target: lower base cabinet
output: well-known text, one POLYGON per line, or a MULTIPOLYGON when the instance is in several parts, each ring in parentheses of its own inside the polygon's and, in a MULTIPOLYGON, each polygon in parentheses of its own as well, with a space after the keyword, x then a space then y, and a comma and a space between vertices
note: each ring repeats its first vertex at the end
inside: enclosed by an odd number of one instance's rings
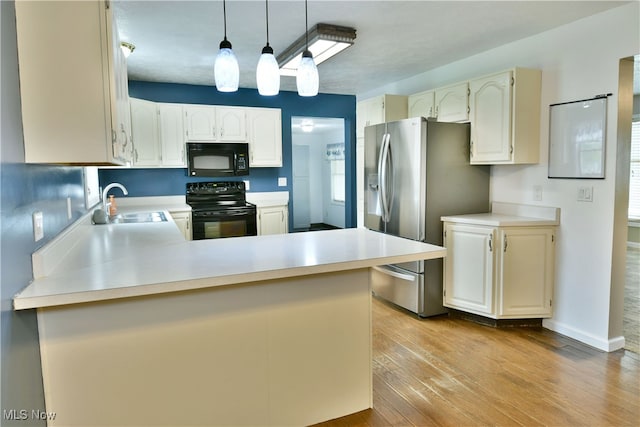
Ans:
POLYGON ((192 240, 191 211, 171 211, 170 213, 172 218, 180 230, 183 234, 186 240, 192 240))
POLYGON ((280 234, 284 234, 288 233, 288 206, 285 205, 281 206, 257 207, 257 227, 258 235, 280 234))
POLYGON ((496 319, 541 318, 551 317, 554 273, 555 227, 543 226, 515 226, 501 227, 483 226, 444 222, 444 245, 447 249, 447 256, 444 260, 444 279, 443 300, 446 307, 468 312, 496 319))

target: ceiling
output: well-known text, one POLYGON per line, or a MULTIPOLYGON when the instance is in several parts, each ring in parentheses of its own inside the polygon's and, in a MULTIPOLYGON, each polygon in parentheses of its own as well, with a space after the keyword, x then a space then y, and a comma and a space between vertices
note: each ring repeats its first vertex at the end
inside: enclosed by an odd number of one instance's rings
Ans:
MULTIPOLYGON (((352 1, 310 0, 308 4, 309 29, 318 22, 353 27, 358 31, 355 44, 335 57, 319 65, 320 93, 357 95, 395 81, 401 80, 473 55, 627 3, 627 1, 352 1)), ((136 80, 207 85, 214 85, 213 66, 220 42, 224 35, 222 1, 152 1, 112 0, 121 39, 134 44, 136 48, 128 61, 129 79, 136 80)), ((226 4, 227 18, 227 38, 232 44, 240 65, 240 87, 256 88, 255 71, 261 50, 266 41, 265 1, 228 0, 226 4)), ((269 4, 269 40, 276 56, 305 32, 305 3, 301 0, 270 0, 269 4)), ((296 91, 295 77, 281 77, 281 90, 296 91)))

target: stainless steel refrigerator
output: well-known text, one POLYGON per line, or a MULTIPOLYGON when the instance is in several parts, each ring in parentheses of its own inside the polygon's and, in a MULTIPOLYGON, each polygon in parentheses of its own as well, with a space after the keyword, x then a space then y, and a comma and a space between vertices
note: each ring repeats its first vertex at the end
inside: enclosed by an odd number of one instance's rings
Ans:
MULTIPOLYGON (((365 127, 365 180, 364 222, 366 228, 418 241, 439 245, 443 243, 441 216, 485 212, 489 212, 489 166, 472 166, 469 162, 469 123, 444 123, 419 117, 365 127)), ((423 317, 446 313, 443 303, 443 274, 442 259, 430 260, 377 267, 372 270, 372 285, 374 294, 423 317)))

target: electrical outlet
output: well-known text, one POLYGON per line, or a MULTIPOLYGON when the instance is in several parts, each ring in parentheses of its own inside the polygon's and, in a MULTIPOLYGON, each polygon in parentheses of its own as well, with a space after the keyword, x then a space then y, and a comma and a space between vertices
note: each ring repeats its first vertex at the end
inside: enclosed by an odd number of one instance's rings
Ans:
POLYGON ((593 187, 589 186, 578 187, 578 195, 577 199, 578 201, 587 202, 593 202, 593 187))
POLYGON ((278 186, 281 187, 286 187, 287 185, 287 178, 285 177, 279 177, 278 180, 278 186))
POLYGON ((43 222, 43 213, 39 211, 40 212, 34 212, 33 215, 33 225, 34 239, 36 242, 40 240, 44 237, 43 222))
POLYGON ((542 201, 542 186, 538 185, 535 185, 533 188, 533 200, 536 201, 542 201))
POLYGON ((245 190, 248 191, 250 190, 250 181, 248 180, 243 180, 243 181, 245 185, 245 190))

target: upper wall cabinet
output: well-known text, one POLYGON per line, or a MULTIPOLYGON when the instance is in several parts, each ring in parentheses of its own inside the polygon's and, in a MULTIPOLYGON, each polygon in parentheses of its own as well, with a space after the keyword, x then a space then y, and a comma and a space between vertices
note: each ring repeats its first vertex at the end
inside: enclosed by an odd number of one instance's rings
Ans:
POLYGON ((408 98, 408 117, 423 117, 427 118, 431 117, 435 117, 435 92, 432 90, 427 91, 411 95, 408 98))
POLYGON ((131 115, 133 124, 134 166, 163 166, 186 167, 186 162, 183 123, 183 104, 161 103, 156 103, 139 99, 131 98, 131 115))
POLYGON ((185 105, 184 109, 185 139, 191 142, 244 142, 247 140, 245 107, 223 107, 199 105, 185 105))
POLYGON ((436 89, 435 92, 435 116, 439 122, 465 122, 469 121, 469 106, 468 102, 469 90, 468 82, 465 82, 436 89))
POLYGON ((248 127, 248 139, 250 154, 250 159, 249 163, 250 167, 282 167, 282 135, 281 110, 272 108, 247 108, 246 112, 248 127))
POLYGON ((161 150, 159 142, 158 129, 158 113, 156 103, 149 101, 131 98, 130 103, 132 126, 132 130, 134 149, 134 157, 133 162, 134 166, 156 166, 160 164, 161 160, 161 150))
POLYGON ((539 162, 540 123, 541 70, 516 68, 503 72, 469 81, 470 93, 469 101, 470 107, 471 135, 471 164, 514 164, 535 163, 539 162))
POLYGON ((381 95, 358 102, 356 107, 357 137, 364 138, 364 127, 386 122, 404 119, 408 117, 407 106, 407 96, 395 95, 381 95))
POLYGON ((119 47, 118 35, 108 2, 101 1, 79 2, 43 2, 20 1, 15 4, 23 124, 25 147, 25 162, 30 163, 50 163, 96 165, 126 165, 132 160, 132 150, 126 67, 126 61, 119 47))

